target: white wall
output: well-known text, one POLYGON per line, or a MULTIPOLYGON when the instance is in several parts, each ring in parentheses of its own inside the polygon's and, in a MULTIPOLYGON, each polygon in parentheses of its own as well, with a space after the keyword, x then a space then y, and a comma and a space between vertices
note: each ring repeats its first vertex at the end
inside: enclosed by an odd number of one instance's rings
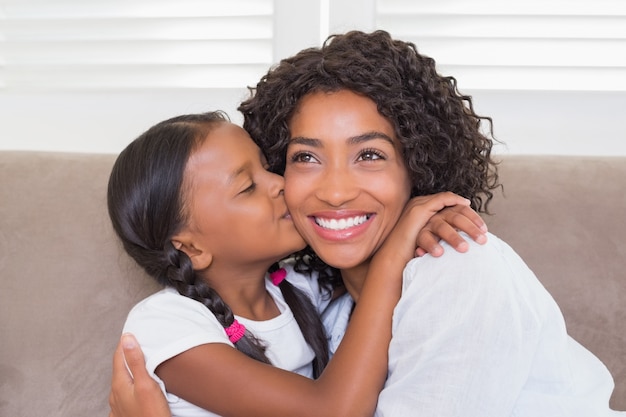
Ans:
MULTIPOLYGON (((0 149, 37 150, 116 153, 149 126, 165 118, 184 113, 220 109, 227 111, 235 122, 240 123, 242 118, 236 111, 237 103, 248 94, 245 89, 220 89, 208 91, 204 90, 180 91, 75 93, 0 93, 0 149)), ((493 117, 495 137, 507 145, 495 147, 498 153, 526 154, 613 155, 626 155, 626 93, 590 92, 500 92, 478 91, 472 93, 478 113, 493 117)))
MULTIPOLYGON (((8 88, 0 91, 0 149, 117 153, 130 141, 152 124, 178 114, 219 109, 227 111, 236 123, 240 123, 241 117, 236 111, 237 104, 248 94, 243 84, 241 89, 186 89, 118 91, 25 91, 8 88)), ((477 112, 493 118, 495 137, 507 145, 495 147, 498 153, 530 154, 626 155, 626 91, 514 91, 466 90, 460 85, 461 91, 472 94, 477 112)), ((369 30, 374 28, 374 0, 312 0, 305 2, 296 2, 289 0, 275 0, 274 60, 287 56, 302 48, 319 44, 327 32, 343 31, 353 28, 369 30)))
POLYGON ((240 123, 236 108, 238 103, 247 93, 245 89, 218 89, 210 90, 115 92, 39 93, 0 93, 0 149, 113 153, 117 153, 142 132, 157 122, 179 114, 221 109, 229 113, 235 122, 240 123))
POLYGON ((497 139, 506 143, 506 146, 496 146, 498 153, 523 154, 604 155, 626 155, 626 92, 571 92, 537 91, 491 92, 484 91, 473 94, 476 112, 492 117, 494 125, 494 134, 497 139))

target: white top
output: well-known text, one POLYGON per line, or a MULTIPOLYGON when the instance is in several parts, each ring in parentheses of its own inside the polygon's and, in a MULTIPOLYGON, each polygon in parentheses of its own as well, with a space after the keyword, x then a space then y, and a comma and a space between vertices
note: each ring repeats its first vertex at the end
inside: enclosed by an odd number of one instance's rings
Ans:
MULTIPOLYGON (((208 308, 196 301, 181 295, 174 289, 166 288, 148 297, 140 302, 130 311, 123 331, 133 333, 138 340, 144 353, 148 372, 158 382, 166 396, 173 416, 183 416, 204 417, 217 415, 196 406, 172 394, 167 393, 164 383, 155 373, 155 369, 163 362, 191 348, 208 343, 222 343, 232 346, 222 326, 208 308)), ((274 286, 268 278, 265 285, 281 312, 279 316, 267 321, 254 321, 237 316, 237 320, 267 345, 266 354, 274 366, 295 372, 308 377, 312 377, 312 361, 315 354, 305 341, 292 312, 286 304, 279 288, 274 286)), ((311 297, 312 303, 321 311, 329 302, 320 293, 316 279, 311 279, 293 271, 292 265, 285 265, 288 280, 311 297)))
MULTIPOLYGON (((600 360, 567 335, 563 316, 553 299, 511 247, 490 234, 488 243, 482 246, 472 242, 468 253, 461 254, 445 244, 445 254, 439 258, 427 256, 411 260, 404 271, 403 294, 394 312, 388 379, 380 395, 376 417, 454 416, 473 417, 594 417, 626 415, 609 409, 608 402, 614 387, 612 377, 600 360)), ((332 303, 324 314, 332 349, 343 332, 341 325, 332 327, 332 317, 340 319, 350 312, 352 305, 344 298, 332 303)))

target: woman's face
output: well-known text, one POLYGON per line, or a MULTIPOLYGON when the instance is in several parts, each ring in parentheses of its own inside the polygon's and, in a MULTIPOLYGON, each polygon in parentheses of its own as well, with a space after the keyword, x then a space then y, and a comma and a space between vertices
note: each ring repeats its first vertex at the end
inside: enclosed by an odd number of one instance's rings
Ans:
POLYGON ((375 103, 371 100, 347 90, 331 93, 312 93, 301 99, 297 111, 290 121, 289 126, 291 139, 287 149, 285 176, 285 198, 296 226, 306 241, 319 256, 328 264, 344 271, 367 264, 386 238, 397 221, 410 195, 410 183, 408 173, 401 155, 400 145, 392 125, 378 113, 375 103))

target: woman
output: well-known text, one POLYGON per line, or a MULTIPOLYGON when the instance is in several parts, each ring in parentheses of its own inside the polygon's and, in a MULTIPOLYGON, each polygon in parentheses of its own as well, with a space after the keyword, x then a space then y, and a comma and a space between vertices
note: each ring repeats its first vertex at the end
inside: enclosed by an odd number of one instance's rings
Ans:
MULTIPOLYGON (((332 286, 345 285, 349 295, 335 301, 323 317, 331 335, 331 351, 338 345, 353 306, 358 300, 371 258, 384 241, 399 214, 399 209, 410 197, 448 190, 468 197, 478 211, 485 211, 498 178, 490 154, 492 141, 481 133, 480 123, 486 119, 475 115, 470 98, 457 93, 455 79, 437 74, 433 60, 419 54, 412 44, 394 40, 385 32, 352 32, 330 38, 322 48, 309 49, 281 62, 260 81, 253 96, 239 107, 245 118, 244 126, 270 159, 272 169, 285 175, 285 196, 296 226, 318 258, 301 257, 300 269, 324 270, 324 263, 336 267, 323 277, 332 286)), ((403 295, 395 310, 387 381, 377 404, 377 416, 437 415, 442 416, 589 416, 616 415, 607 406, 614 382, 602 362, 568 336, 558 306, 518 256, 503 242, 492 235, 484 246, 473 245, 466 255, 447 250, 441 257, 424 256, 409 262, 404 273, 403 295)))

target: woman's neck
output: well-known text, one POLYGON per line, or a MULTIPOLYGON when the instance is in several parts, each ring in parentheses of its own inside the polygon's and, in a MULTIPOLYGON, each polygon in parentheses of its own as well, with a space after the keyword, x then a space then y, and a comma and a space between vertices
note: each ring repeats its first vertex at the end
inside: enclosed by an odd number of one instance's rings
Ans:
POLYGON ((369 261, 353 268, 348 269, 344 269, 340 271, 346 289, 355 302, 358 302, 359 297, 366 278, 369 267, 369 261))

